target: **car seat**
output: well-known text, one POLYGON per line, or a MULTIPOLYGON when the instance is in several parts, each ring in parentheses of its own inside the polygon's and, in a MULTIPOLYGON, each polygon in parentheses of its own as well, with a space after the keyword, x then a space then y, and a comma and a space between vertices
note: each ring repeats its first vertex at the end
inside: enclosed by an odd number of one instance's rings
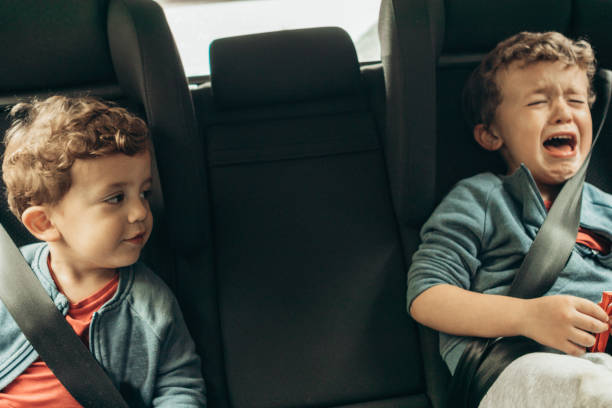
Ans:
POLYGON ((318 28, 249 35, 215 40, 210 47, 211 82, 193 91, 197 117, 202 125, 209 179, 215 258, 214 280, 219 307, 219 327, 227 384, 227 400, 214 402, 220 406, 259 408, 288 407, 427 407, 415 326, 404 313, 405 262, 390 196, 380 131, 360 69, 350 37, 339 28, 318 28))
MULTIPOLYGON (((458 180, 484 171, 505 172, 503 163, 497 154, 484 151, 472 140, 472 132, 465 123, 461 104, 461 93, 468 76, 486 53, 500 41, 520 31, 559 31, 570 37, 586 37, 594 46, 600 67, 611 68, 610 42, 606 23, 612 15, 612 4, 599 1, 573 1, 531 0, 492 2, 481 0, 382 0, 379 27, 387 93, 387 138, 397 145, 418 149, 422 141, 425 157, 416 163, 421 167, 398 166, 397 182, 392 185, 400 225, 422 223, 428 217, 410 207, 411 197, 419 197, 419 204, 430 211, 458 180), (424 182, 434 187, 430 195, 415 193, 411 186, 420 172, 428 175, 424 182)), ((439 356, 437 333, 420 326, 428 394, 434 407, 446 407, 446 393, 451 375, 439 356)), ((603 137, 595 151, 587 179, 607 191, 612 191, 612 180, 606 153, 609 152, 610 138, 603 137)), ((402 157, 390 159, 399 164, 406 153, 398 149, 392 153, 402 157)))

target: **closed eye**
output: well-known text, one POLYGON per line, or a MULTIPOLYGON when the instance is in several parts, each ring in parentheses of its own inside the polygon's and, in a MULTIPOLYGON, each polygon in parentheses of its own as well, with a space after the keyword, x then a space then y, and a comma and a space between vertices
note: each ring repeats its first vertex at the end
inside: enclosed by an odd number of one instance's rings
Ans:
POLYGON ((543 104, 547 102, 546 100, 536 100, 538 101, 534 101, 527 104, 527 106, 536 106, 540 104, 543 104))

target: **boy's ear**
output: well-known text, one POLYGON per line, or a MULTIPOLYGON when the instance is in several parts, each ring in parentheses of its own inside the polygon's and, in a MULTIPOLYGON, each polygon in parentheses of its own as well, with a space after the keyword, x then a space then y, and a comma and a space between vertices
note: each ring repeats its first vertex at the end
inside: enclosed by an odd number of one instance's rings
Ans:
POLYGON ((474 138, 478 144, 487 150, 491 151, 495 151, 500 149, 503 145, 503 140, 499 136, 495 135, 489 127, 483 124, 479 124, 474 127, 474 138))
POLYGON ((21 218, 22 222, 31 234, 40 240, 48 242, 57 241, 60 237, 60 233, 50 219, 47 210, 44 206, 33 206, 27 208, 22 214, 21 218))

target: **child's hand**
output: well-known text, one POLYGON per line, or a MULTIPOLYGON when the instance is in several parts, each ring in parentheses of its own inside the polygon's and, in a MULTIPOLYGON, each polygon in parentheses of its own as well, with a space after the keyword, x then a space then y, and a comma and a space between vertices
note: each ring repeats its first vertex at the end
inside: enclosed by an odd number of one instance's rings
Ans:
POLYGON ((527 314, 524 325, 524 335, 542 344, 559 350, 571 355, 577 356, 585 353, 585 348, 591 346, 596 342, 593 333, 598 333, 609 330, 608 316, 597 304, 582 298, 566 295, 553 295, 527 300, 527 314))

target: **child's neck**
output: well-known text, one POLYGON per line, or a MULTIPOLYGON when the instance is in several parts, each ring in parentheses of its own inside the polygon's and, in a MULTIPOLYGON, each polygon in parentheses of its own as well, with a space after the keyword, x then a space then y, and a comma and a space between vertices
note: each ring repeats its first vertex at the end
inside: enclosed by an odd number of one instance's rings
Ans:
POLYGON ((53 256, 50 251, 48 262, 49 270, 58 288, 68 299, 72 303, 76 303, 92 295, 102 288, 116 276, 116 269, 101 269, 103 268, 82 270, 74 267, 59 256, 53 256))
POLYGON ((540 195, 544 201, 554 202, 557 196, 563 185, 549 185, 538 183, 536 182, 540 195))

